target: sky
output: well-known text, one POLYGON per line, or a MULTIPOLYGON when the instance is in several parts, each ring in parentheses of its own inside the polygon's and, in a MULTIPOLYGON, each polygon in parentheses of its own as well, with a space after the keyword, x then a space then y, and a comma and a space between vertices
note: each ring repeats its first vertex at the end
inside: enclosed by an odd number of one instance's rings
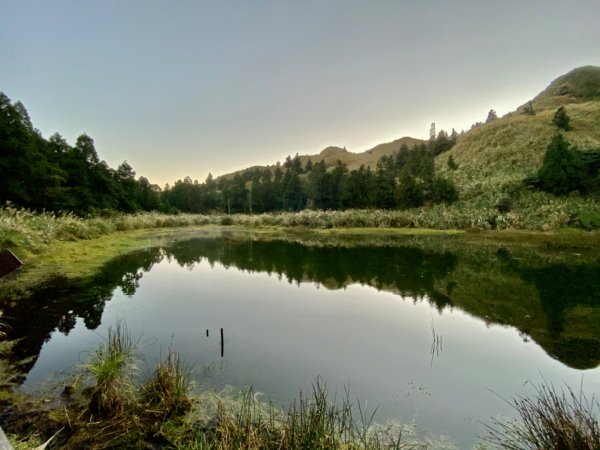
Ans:
POLYGON ((535 96, 555 78, 581 65, 600 65, 600 0, 421 0, 169 0, 0 0, 0 88, 11 100, 24 102, 33 122, 46 138, 58 131, 70 144, 84 131, 94 139, 99 156, 115 168, 126 159, 138 174, 161 186, 189 176, 202 182, 210 172, 216 176, 253 165, 272 164, 294 154, 314 154, 333 144, 357 153, 404 136, 427 138, 432 121, 438 130, 467 129, 475 122, 484 121, 490 108, 502 116, 535 96))

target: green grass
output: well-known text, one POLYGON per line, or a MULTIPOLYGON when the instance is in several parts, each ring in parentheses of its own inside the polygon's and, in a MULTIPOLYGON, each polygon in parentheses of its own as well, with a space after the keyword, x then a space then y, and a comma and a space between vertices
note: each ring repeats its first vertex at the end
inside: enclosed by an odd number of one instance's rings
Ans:
POLYGON ((85 370, 93 379, 93 384, 85 390, 89 398, 88 411, 91 415, 91 419, 106 419, 111 417, 125 414, 133 400, 133 377, 137 371, 136 360, 136 344, 131 338, 124 323, 119 321, 114 328, 109 328, 106 343, 99 346, 90 361, 83 366, 85 370))
POLYGON ((521 420, 497 419, 487 426, 489 432, 488 441, 504 449, 515 450, 527 449, 536 450, 556 449, 561 450, 596 450, 600 448, 600 427, 598 421, 600 406, 596 398, 588 399, 581 395, 577 395, 569 388, 558 390, 553 386, 548 384, 534 386, 535 394, 531 397, 516 397, 511 403, 521 420))

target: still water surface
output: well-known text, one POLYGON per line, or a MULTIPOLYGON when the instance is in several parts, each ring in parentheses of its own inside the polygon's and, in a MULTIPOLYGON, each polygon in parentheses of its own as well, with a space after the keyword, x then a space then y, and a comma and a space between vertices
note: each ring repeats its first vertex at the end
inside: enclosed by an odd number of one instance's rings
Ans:
MULTIPOLYGON (((598 263, 527 265, 504 250, 468 258, 450 250, 427 250, 399 244, 368 247, 354 244, 347 247, 309 246, 283 241, 263 242, 250 238, 200 238, 130 254, 107 265, 97 276, 78 285, 59 279, 41 290, 31 302, 41 301, 47 308, 36 316, 33 308, 12 312, 22 317, 13 332, 28 336, 16 351, 19 357, 34 356, 32 363, 25 368, 24 388, 32 388, 55 373, 84 361, 107 333, 107 328, 123 318, 133 337, 143 336, 143 353, 148 372, 170 344, 193 366, 198 383, 213 386, 252 387, 277 403, 286 404, 298 395, 299 390, 308 391, 316 375, 326 380, 329 391, 343 394, 345 385, 372 412, 377 406, 376 421, 383 422, 392 419, 417 423, 420 434, 448 435, 460 448, 470 447, 483 432, 481 421, 497 415, 513 415, 511 408, 501 398, 530 393, 526 381, 564 383, 578 390, 582 382, 585 393, 600 392, 597 323, 600 302, 594 281, 600 273, 598 263), (543 291, 551 287, 544 273, 554 280, 557 273, 582 277, 587 286, 559 305, 543 291), (219 329, 224 328, 224 353, 221 357, 219 329)), ((574 283, 570 277, 556 282, 574 283)))

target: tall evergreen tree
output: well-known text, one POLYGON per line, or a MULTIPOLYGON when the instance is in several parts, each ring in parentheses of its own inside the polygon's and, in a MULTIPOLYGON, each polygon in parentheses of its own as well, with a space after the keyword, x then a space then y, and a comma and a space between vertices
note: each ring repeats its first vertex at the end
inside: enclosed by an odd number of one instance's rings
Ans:
POLYGON ((495 110, 493 109, 491 109, 488 113, 488 115, 486 119, 486 123, 488 123, 492 121, 497 119, 497 115, 495 110))
POLYGON ((564 106, 558 108, 553 117, 553 124, 559 128, 565 131, 571 131, 572 129, 570 122, 570 118, 564 106))
POLYGON ((582 185, 585 178, 585 167, 583 163, 579 152, 570 148, 569 142, 565 139, 561 133, 557 133, 552 139, 546 150, 542 166, 538 172, 540 183, 542 189, 557 195, 565 195, 572 191, 577 189, 582 185))

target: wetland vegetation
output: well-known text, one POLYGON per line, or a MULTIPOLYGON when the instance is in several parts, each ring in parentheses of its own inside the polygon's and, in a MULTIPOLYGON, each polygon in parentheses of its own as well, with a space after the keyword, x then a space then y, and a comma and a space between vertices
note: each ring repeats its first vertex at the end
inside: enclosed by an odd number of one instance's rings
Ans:
MULTIPOLYGON (((147 369, 132 373, 127 359, 119 360, 130 388, 105 371, 91 370, 101 357, 112 355, 107 346, 92 355, 79 384, 62 380, 55 393, 66 389, 79 399, 68 408, 71 426, 61 442, 74 448, 104 429, 115 447, 145 443, 204 448, 217 443, 225 448, 269 448, 285 442, 285 448, 300 448, 304 433, 317 424, 323 435, 311 433, 311 439, 331 439, 325 448, 361 446, 366 438, 371 449, 400 443, 400 449, 424 444, 427 448, 475 445, 473 439, 484 432, 477 427, 455 428, 427 412, 430 397, 410 391, 408 381, 395 387, 410 392, 407 403, 417 404, 416 411, 384 403, 382 392, 359 386, 355 389, 359 398, 382 403, 374 419, 362 428, 356 400, 341 406, 320 382, 313 396, 296 399, 299 385, 304 392, 311 392, 295 364, 285 376, 289 383, 276 382, 278 367, 291 364, 267 344, 264 353, 258 349, 276 338, 289 350, 297 338, 283 336, 290 328, 287 307, 313 308, 308 296, 347 292, 362 297, 361 302, 324 297, 317 301, 322 314, 338 318, 312 330, 321 340, 329 326, 346 326, 340 347, 328 348, 330 360, 345 347, 356 353, 362 336, 377 334, 388 337, 390 344, 373 346, 385 353, 400 345, 399 339, 420 350, 414 355, 404 350, 405 362, 422 369, 407 376, 426 384, 441 401, 457 402, 464 394, 478 399, 470 406, 479 413, 478 422, 498 413, 512 415, 495 402, 491 394, 472 396, 477 385, 497 389, 506 397, 524 394, 519 389, 528 371, 518 370, 521 351, 552 381, 566 378, 575 383, 585 373, 585 394, 589 396, 598 384, 600 303, 596 294, 600 277, 596 233, 566 232, 555 235, 511 233, 430 233, 344 229, 290 230, 209 225, 189 228, 187 234, 167 229, 138 235, 131 231, 115 232, 128 244, 112 251, 138 248, 90 270, 68 269, 60 274, 42 264, 32 271, 45 274, 44 283, 29 287, 26 298, 5 297, 3 302, 9 345, 4 358, 12 370, 12 384, 29 386, 25 392, 53 373, 76 365, 94 345, 87 330, 107 336, 108 326, 125 317, 131 329, 165 345, 171 335, 178 353, 142 347, 138 352, 147 369), (464 379, 468 391, 459 390, 448 398, 440 393, 449 387, 434 381, 436 364, 448 371, 464 370, 493 350, 503 365, 513 358, 516 376, 508 381, 464 379), (124 411, 138 411, 125 421, 118 414, 100 425, 86 418, 84 412, 103 409, 85 402, 100 402, 100 394, 93 394, 96 383, 132 402, 124 411), (198 340, 209 327, 218 326, 207 317, 222 321, 232 309, 245 318, 227 324, 225 358, 231 366, 220 367, 220 357, 209 348, 182 343, 198 340), (494 350, 463 347, 458 327, 484 325, 477 340, 504 345, 494 350), (244 389, 252 371, 256 391, 267 397, 218 395, 224 384, 244 389), (396 298, 409 309, 389 310, 393 320, 385 325, 378 322, 387 302, 364 288, 396 298), (434 433, 438 424, 458 445, 414 427, 415 411, 434 433), (201 290, 218 279, 243 286, 238 293, 201 290), (432 321, 445 344, 435 359, 429 353, 432 321), (181 307, 201 323, 181 322, 181 314, 156 322, 155 314, 164 317, 181 307), (187 287, 180 300, 174 300, 166 275, 187 287), (293 289, 269 295, 267 285, 283 283, 293 289), (413 321, 424 325, 408 335, 395 334, 413 321), (257 373, 250 359, 268 367, 257 373), (192 370, 182 364, 182 360, 202 365, 192 370), (273 335, 256 332, 266 326, 273 329, 273 335), (82 420, 80 429, 73 425, 74 415, 82 420), (244 342, 259 339, 255 346, 246 348, 244 342), (160 297, 149 296, 145 283, 160 297), (247 297, 246 302, 232 301, 235 296, 247 297), (280 296, 299 299, 282 303, 280 296), (169 377, 176 377, 175 386, 169 387, 169 377), (71 358, 56 357, 67 350, 71 358), (258 319, 265 311, 274 317, 258 319), (490 402, 498 411, 481 406, 490 402), (243 321, 254 323, 247 331, 243 321), (461 361, 459 353, 472 354, 461 361), (504 329, 513 338, 501 337, 504 329), (188 382, 202 388, 188 389, 188 382), (105 377, 100 383, 94 373, 105 377)), ((309 379, 321 372, 339 399, 346 381, 336 377, 340 361, 307 375, 309 379)), ((93 243, 93 239, 64 242, 65 261, 93 243)), ((52 409, 50 423, 46 438, 67 423, 65 414, 52 409)), ((392 376, 407 380, 398 368, 388 367, 392 376)), ((42 244, 34 252, 50 252, 54 244, 42 244)), ((11 422, 13 432, 31 433, 11 422)), ((63 397, 44 394, 63 406, 63 397)), ((372 367, 370 377, 386 377, 372 367)), ((19 406, 13 406, 13 418, 19 417, 19 406)), ((3 288, 10 292, 10 276, 3 288)), ((82 261, 70 260, 75 268, 82 261)), ((373 366, 366 360, 359 365, 373 366)))
POLYGON ((600 391, 600 205, 600 137, 598 133, 600 68, 582 67, 562 76, 525 106, 499 119, 492 109, 485 124, 477 123, 466 133, 431 132, 429 141, 405 138, 356 154, 330 146, 317 155, 288 156, 283 164, 251 168, 200 183, 188 177, 162 189, 136 174, 126 160, 115 169, 99 158, 93 139, 84 133, 71 146, 58 132, 47 139, 33 126, 25 106, 0 93, 0 247, 10 248, 26 265, 0 280, 2 423, 19 448, 27 448, 56 434, 52 445, 67 448, 459 448, 481 447, 586 449, 599 447, 598 404, 593 394, 600 391), (220 351, 215 339, 221 329, 220 351))

